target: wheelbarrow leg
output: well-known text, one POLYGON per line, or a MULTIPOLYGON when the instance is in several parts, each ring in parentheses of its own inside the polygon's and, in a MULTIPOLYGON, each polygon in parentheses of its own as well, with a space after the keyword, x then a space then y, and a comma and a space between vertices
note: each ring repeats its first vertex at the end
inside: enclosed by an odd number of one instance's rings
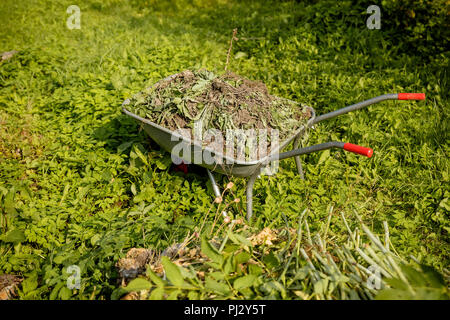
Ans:
MULTIPOLYGON (((373 153, 372 149, 363 147, 349 143, 340 142, 333 141, 298 149, 294 149, 286 152, 271 155, 267 160, 267 163, 271 163, 272 161, 276 161, 311 153, 329 149, 332 148, 339 148, 355 153, 363 155, 370 158, 373 153)), ((253 190, 254 184, 261 171, 261 167, 260 167, 251 175, 247 184, 246 192, 247 208, 247 220, 250 221, 252 217, 253 209, 252 211, 253 200, 252 202, 253 194, 253 190)))
POLYGON ((247 220, 250 221, 252 217, 253 209, 252 204, 253 206, 253 190, 254 184, 256 180, 260 173, 260 169, 258 169, 250 177, 250 178, 247 184, 246 193, 246 197, 247 205, 246 203, 247 211, 247 220))
POLYGON ((220 189, 219 188, 217 184, 213 175, 209 169, 206 169, 208 174, 208 176, 211 182, 214 193, 216 197, 221 197, 220 189))
MULTIPOLYGON (((294 157, 298 173, 299 174, 301 179, 304 180, 304 173, 302 168, 302 164, 300 158, 300 156, 296 156, 294 157)), ((299 148, 301 139, 299 134, 295 139, 294 142, 294 146, 293 144, 294 149, 298 149, 299 148)))

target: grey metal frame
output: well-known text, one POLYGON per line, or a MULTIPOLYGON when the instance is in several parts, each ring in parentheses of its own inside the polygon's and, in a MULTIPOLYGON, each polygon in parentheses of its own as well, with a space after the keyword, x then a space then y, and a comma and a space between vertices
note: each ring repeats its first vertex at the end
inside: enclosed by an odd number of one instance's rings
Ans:
MULTIPOLYGON (((305 154, 322 151, 327 149, 336 148, 343 148, 345 142, 338 142, 334 141, 311 146, 303 148, 297 148, 299 147, 302 135, 308 128, 321 121, 331 119, 349 112, 355 111, 379 102, 387 100, 398 100, 398 94, 386 94, 357 103, 322 115, 317 117, 312 118, 305 128, 295 136, 293 150, 282 153, 276 156, 271 156, 268 160, 268 162, 294 157, 298 173, 301 179, 304 180, 304 174, 301 161, 299 156, 305 154)), ((253 188, 263 166, 261 165, 250 177, 246 189, 246 202, 247 218, 250 222, 253 214, 253 188)))
MULTIPOLYGON (((130 112, 126 108, 130 101, 128 98, 122 105, 123 112, 140 122, 147 134, 165 150, 171 152, 174 146, 180 142, 186 144, 190 150, 192 158, 197 152, 209 152, 217 156, 223 160, 220 165, 215 162, 211 165, 201 162, 199 165, 206 168, 208 176, 212 184, 213 190, 216 197, 220 197, 221 193, 219 188, 211 171, 215 171, 224 174, 245 177, 249 177, 246 189, 246 198, 247 219, 250 220, 253 214, 253 188, 256 180, 260 173, 262 168, 266 166, 273 161, 294 157, 298 173, 303 180, 304 176, 301 160, 299 156, 332 148, 343 148, 345 143, 334 141, 306 147, 302 148, 298 148, 300 144, 301 138, 309 128, 321 121, 333 118, 371 105, 386 100, 398 100, 399 94, 386 94, 354 104, 316 117, 314 108, 308 107, 311 112, 311 117, 305 126, 303 126, 287 139, 281 143, 279 147, 271 151, 269 155, 256 161, 240 161, 236 159, 230 158, 211 149, 203 147, 194 141, 189 139, 130 112), (294 141, 292 150, 285 152, 279 152, 292 142, 294 141), (178 138, 178 141, 174 141, 172 137, 178 138)), ((174 75, 165 79, 170 79, 174 75)))

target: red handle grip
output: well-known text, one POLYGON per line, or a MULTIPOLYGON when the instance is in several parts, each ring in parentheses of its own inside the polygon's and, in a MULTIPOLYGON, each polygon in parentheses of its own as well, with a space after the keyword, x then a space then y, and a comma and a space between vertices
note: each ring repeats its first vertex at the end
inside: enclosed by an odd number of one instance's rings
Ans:
POLYGON ((344 150, 363 155, 369 158, 372 157, 373 153, 373 149, 364 147, 357 145, 349 143, 345 143, 343 148, 344 150))
POLYGON ((398 93, 398 100, 425 100, 425 93, 398 93))

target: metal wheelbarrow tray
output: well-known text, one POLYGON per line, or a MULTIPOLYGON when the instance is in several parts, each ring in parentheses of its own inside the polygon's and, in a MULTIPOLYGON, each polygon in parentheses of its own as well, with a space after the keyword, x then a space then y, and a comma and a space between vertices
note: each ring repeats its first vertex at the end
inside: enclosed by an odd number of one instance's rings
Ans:
MULTIPOLYGON (((346 113, 360 109, 385 100, 425 100, 425 94, 421 93, 396 93, 394 94, 386 94, 345 107, 329 113, 318 116, 316 116, 314 108, 306 107, 311 111, 311 116, 307 123, 283 141, 266 156, 257 160, 251 161, 242 161, 225 155, 202 145, 195 141, 130 112, 126 108, 130 102, 129 98, 125 100, 122 105, 122 111, 139 122, 147 134, 161 147, 171 154, 175 147, 181 143, 190 153, 187 158, 190 159, 197 159, 196 154, 203 154, 206 152, 213 156, 209 158, 221 159, 220 161, 209 163, 202 161, 194 163, 207 169, 207 173, 211 181, 216 197, 221 197, 221 192, 211 172, 213 171, 224 174, 241 177, 249 177, 246 190, 246 198, 247 218, 250 220, 252 216, 252 210, 253 186, 262 169, 274 161, 294 157, 298 172, 303 180, 303 172, 301 162, 299 156, 332 148, 339 148, 371 158, 373 153, 372 149, 359 146, 355 144, 333 141, 302 148, 298 148, 300 144, 300 140, 306 130, 321 121, 333 118, 346 113), (282 152, 287 146, 293 141, 293 150, 282 152)), ((171 79, 174 75, 163 80, 171 79)))

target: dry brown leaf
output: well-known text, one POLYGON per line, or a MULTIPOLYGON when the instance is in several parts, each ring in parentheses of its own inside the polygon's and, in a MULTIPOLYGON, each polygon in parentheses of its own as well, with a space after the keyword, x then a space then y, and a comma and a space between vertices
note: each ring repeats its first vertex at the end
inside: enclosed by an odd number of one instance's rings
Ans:
POLYGON ((120 299, 121 300, 140 300, 140 294, 137 292, 131 292, 127 294, 120 299))
POLYGON ((131 248, 127 253, 125 258, 119 259, 115 266, 119 269, 119 273, 122 279, 122 283, 132 279, 145 272, 145 268, 147 264, 155 257, 155 253, 152 249, 136 248, 131 248))
POLYGON ((250 237, 248 239, 252 244, 253 246, 265 244, 266 245, 273 245, 273 241, 277 241, 277 231, 267 227, 257 234, 250 237))
POLYGON ((15 297, 17 293, 17 290, 18 286, 23 279, 19 277, 14 275, 3 274, 1 275, 0 276, 0 300, 9 300, 15 297))

